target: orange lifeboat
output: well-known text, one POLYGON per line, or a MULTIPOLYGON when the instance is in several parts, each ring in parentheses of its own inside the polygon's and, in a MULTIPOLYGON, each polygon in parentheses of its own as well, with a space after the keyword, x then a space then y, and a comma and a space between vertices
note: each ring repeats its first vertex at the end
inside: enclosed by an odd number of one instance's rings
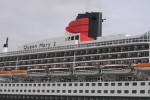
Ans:
POLYGON ((0 75, 11 75, 11 71, 0 71, 0 75))
POLYGON ((27 70, 15 70, 11 71, 11 74, 19 75, 17 74, 21 75, 19 74, 23 75, 26 75, 27 74, 27 70))
POLYGON ((136 70, 145 71, 150 71, 150 63, 142 63, 140 64, 136 64, 135 67, 136 70))

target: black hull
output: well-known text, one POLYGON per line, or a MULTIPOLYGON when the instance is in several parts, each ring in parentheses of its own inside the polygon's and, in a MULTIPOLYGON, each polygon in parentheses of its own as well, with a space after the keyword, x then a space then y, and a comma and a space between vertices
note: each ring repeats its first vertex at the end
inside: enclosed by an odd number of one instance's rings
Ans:
POLYGON ((150 100, 150 98, 148 97, 112 97, 110 96, 111 97, 97 96, 54 96, 50 95, 52 96, 48 95, 14 95, 4 94, 0 94, 0 100, 150 100))

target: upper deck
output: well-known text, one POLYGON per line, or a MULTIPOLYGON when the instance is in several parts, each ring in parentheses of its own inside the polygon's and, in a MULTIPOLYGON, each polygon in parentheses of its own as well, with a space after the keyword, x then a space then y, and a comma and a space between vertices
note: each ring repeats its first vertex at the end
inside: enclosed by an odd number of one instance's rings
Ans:
MULTIPOLYGON (((111 36, 100 37, 100 39, 98 36, 97 40, 90 41, 86 42, 80 42, 76 44, 77 43, 70 41, 66 41, 69 42, 73 42, 69 44, 68 43, 66 44, 61 45, 63 46, 56 46, 44 48, 33 49, 23 50, 13 51, 4 53, 0 53, 0 57, 11 56, 23 55, 32 54, 41 53, 52 52, 72 50, 82 49, 89 48, 103 47, 112 46, 117 46, 134 44, 138 44, 142 43, 140 44, 146 43, 144 44, 149 44, 150 40, 150 31, 142 35, 132 36, 115 35, 111 36)), ((63 42, 65 43, 65 41, 63 42)))

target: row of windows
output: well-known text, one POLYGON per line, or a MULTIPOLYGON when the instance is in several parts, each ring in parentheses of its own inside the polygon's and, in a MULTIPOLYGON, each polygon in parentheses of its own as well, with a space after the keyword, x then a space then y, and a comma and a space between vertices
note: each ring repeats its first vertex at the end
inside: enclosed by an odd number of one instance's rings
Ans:
MULTIPOLYGON (((65 86, 97 86, 95 85, 99 86, 103 86, 101 85, 108 86, 109 86, 109 84, 112 86, 124 86, 122 85, 127 86, 129 86, 129 83, 127 82, 125 83, 103 83, 105 84, 99 83, 90 83, 92 84, 88 83, 70 83, 66 84, 68 83, 62 83, 64 84, 59 83, 55 84, 57 83, 47 84, 1 84, 0 86, 62 86, 60 85, 65 86)), ((140 85, 140 86, 144 86, 147 84, 145 82, 141 82, 140 85)), ((137 82, 133 82, 132 85, 133 86, 137 86, 137 82)), ((148 84, 150 87, 150 82, 148 84)))
MULTIPOLYGON (((34 92, 41 93, 39 92, 44 93, 51 93, 49 92, 54 93, 60 93, 62 91, 62 93, 103 93, 101 92, 106 93, 108 93, 108 90, 14 90, 12 89, 13 90, 7 89, 9 90, 3 89, 5 90, 0 89, 0 92, 31 92, 36 93, 34 92)), ((126 94, 130 93, 129 92, 129 90, 115 90, 117 91, 113 90, 110 90, 110 94, 111 92, 112 94, 115 93, 115 92, 120 94, 124 92, 126 94)), ((140 90, 140 94, 144 94, 147 92, 144 90, 140 90)), ((137 92, 137 90, 132 90, 131 92, 132 94, 136 94, 137 92)), ((150 90, 149 89, 147 93, 150 94, 150 90)))

